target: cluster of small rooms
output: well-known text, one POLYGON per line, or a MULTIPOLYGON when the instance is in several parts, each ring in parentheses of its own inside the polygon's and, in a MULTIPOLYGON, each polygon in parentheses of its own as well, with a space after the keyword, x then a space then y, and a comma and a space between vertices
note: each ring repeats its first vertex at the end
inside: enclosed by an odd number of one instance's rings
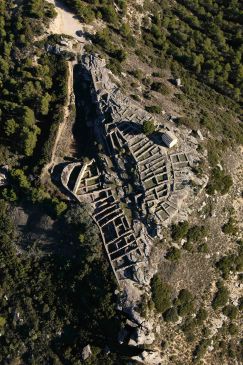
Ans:
POLYGON ((88 121, 90 127, 94 129, 97 142, 102 145, 103 155, 103 160, 101 172, 97 166, 97 161, 102 157, 97 155, 92 161, 85 163, 78 162, 67 164, 62 173, 62 184, 81 202, 89 202, 93 208, 92 216, 99 228, 108 257, 118 282, 128 278, 144 284, 146 274, 144 250, 148 253, 149 241, 151 240, 145 227, 153 216, 153 224, 157 227, 168 224, 177 212, 182 202, 187 195, 188 186, 191 176, 191 167, 190 154, 175 149, 178 140, 166 123, 161 123, 154 119, 152 115, 144 110, 131 99, 125 96, 114 83, 110 82, 110 76, 104 61, 93 55, 84 55, 82 60, 83 72, 83 77, 89 86, 92 103, 91 108, 96 111, 95 117, 88 121), (129 203, 130 195, 127 191, 126 180, 122 176, 130 176, 134 173, 136 175, 135 188, 133 192, 133 208, 138 211, 135 219, 134 216, 128 218, 121 203, 121 197, 129 203), (145 120, 154 123, 156 127, 155 132, 148 136, 143 133, 143 127, 145 120), (113 168, 109 169, 108 159, 111 163, 113 168), (131 165, 135 171, 131 172, 131 165))
MULTIPOLYGON (((102 134, 104 143, 108 150, 109 154, 119 159, 119 152, 123 147, 128 147, 130 156, 131 154, 137 167, 141 188, 141 195, 137 196, 135 200, 142 199, 142 209, 144 214, 152 214, 156 220, 156 224, 167 225, 178 211, 178 209, 187 195, 187 187, 190 180, 191 173, 190 164, 191 166, 190 154, 178 151, 172 153, 168 153, 168 149, 174 147, 178 142, 177 138, 169 128, 165 120, 162 125, 149 113, 144 110, 130 98, 125 96, 114 83, 110 82, 109 71, 106 69, 104 61, 95 56, 90 55, 83 58, 84 69, 89 72, 93 87, 92 92, 94 105, 96 105, 98 117, 94 126, 98 135, 102 134), (145 136, 142 132, 142 126, 145 121, 153 121, 157 127, 158 133, 155 133, 150 137, 145 136)), ((122 165, 122 161, 119 161, 118 165, 122 165)))
POLYGON ((92 217, 99 228, 108 257, 115 275, 118 282, 126 278, 130 278, 134 280, 138 281, 139 271, 133 269, 143 263, 141 250, 142 244, 142 237, 136 237, 127 218, 120 206, 119 202, 115 198, 109 185, 102 181, 102 176, 95 164, 94 160, 83 164, 78 162, 69 164, 63 169, 61 178, 63 186, 81 202, 89 203, 93 209, 92 217))
POLYGON ((108 134, 113 150, 119 151, 122 147, 127 146, 136 164, 142 191, 136 198, 137 203, 140 199, 142 203, 142 209, 145 215, 149 214, 153 214, 157 224, 164 224, 174 216, 178 210, 179 205, 186 195, 185 187, 190 179, 190 161, 189 156, 185 153, 176 153, 169 155, 163 152, 164 148, 137 131, 135 127, 127 121, 125 122, 117 123, 116 126, 111 125, 107 128, 108 134))

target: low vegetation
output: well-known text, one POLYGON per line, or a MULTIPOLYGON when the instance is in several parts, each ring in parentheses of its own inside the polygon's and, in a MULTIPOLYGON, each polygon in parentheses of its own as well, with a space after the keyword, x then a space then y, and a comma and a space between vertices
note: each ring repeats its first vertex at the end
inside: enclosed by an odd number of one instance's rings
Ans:
POLYGON ((217 286, 217 290, 213 300, 212 305, 213 309, 216 310, 221 307, 225 306, 227 304, 229 297, 229 292, 227 288, 220 282, 219 282, 217 286))
POLYGON ((167 252, 166 257, 166 258, 174 262, 177 262, 180 258, 181 257, 181 253, 179 249, 175 247, 173 247, 167 252))
POLYGON ((219 167, 215 167, 212 171, 209 182, 207 186, 207 191, 209 194, 213 194, 216 192, 217 192, 223 195, 229 192, 229 190, 231 187, 233 183, 232 178, 230 175, 226 174, 222 171, 221 171, 219 167))
POLYGON ((163 314, 165 311, 169 309, 172 303, 171 300, 171 294, 172 294, 170 286, 162 281, 160 277, 156 275, 152 278, 151 283, 152 297, 155 307, 157 311, 163 314))
POLYGON ((154 133, 155 129, 156 129, 153 121, 145 121, 143 124, 143 133, 147 136, 152 135, 150 134, 154 133))
MULTIPOLYGON (((112 293, 115 287, 112 274, 107 262, 103 257, 102 247, 97 230, 88 214, 88 206, 74 206, 69 208, 63 216, 56 221, 56 228, 60 234, 57 238, 62 249, 57 251, 52 251, 47 255, 29 255, 23 252, 21 256, 17 254, 15 244, 17 244, 17 232, 11 217, 11 208, 9 204, 0 199, 0 242, 1 246, 0 265, 5 268, 2 276, 0 316, 1 338, 0 362, 3 363, 8 356, 14 361, 22 357, 25 364, 32 364, 34 359, 36 363, 74 363, 80 360, 82 347, 89 343, 99 346, 100 341, 106 343, 109 337, 117 336, 119 328, 119 323, 115 309, 115 301, 112 293), (72 351, 63 350, 72 347, 72 351), (49 336, 43 336, 44 332, 49 336), (72 343, 69 342, 71 335, 72 343)), ((98 348, 91 360, 93 364, 102 363, 103 356, 98 348)))

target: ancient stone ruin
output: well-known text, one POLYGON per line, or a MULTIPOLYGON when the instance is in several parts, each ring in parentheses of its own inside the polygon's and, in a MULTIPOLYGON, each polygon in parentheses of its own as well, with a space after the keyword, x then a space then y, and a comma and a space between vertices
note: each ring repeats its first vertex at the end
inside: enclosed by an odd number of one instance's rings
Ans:
POLYGON ((125 279, 129 279, 142 283, 146 280, 146 260, 152 240, 153 232, 158 232, 161 226, 169 224, 174 216, 178 213, 183 201, 190 192, 191 168, 193 161, 190 150, 186 151, 185 146, 180 150, 179 138, 169 126, 167 120, 157 120, 132 100, 124 95, 118 87, 112 82, 104 61, 94 55, 85 55, 82 60, 83 76, 90 88, 92 103, 92 108, 96 110, 96 117, 88 124, 94 130, 97 142, 102 146, 103 154, 88 162, 75 162, 66 165, 62 172, 62 182, 65 188, 74 195, 79 202, 88 202, 92 207, 92 216, 100 231, 107 254, 118 283, 125 279), (153 121, 157 130, 149 136, 143 134, 143 125, 144 121, 153 121))

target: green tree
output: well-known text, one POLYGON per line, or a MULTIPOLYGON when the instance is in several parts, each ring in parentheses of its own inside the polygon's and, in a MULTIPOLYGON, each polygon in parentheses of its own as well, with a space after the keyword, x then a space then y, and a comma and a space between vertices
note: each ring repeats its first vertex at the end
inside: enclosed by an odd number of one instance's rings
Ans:
POLYGON ((41 187, 37 188, 33 188, 31 191, 31 199, 33 203, 39 203, 44 201, 50 199, 50 194, 47 192, 41 187))
POLYGON ((178 314, 181 316, 186 316, 184 315, 192 314, 194 310, 194 299, 191 293, 186 289, 185 289, 180 290, 180 291, 176 302, 178 310, 178 314))
POLYGON ((116 12, 113 6, 109 5, 105 6, 104 5, 101 9, 103 19, 108 22, 114 24, 116 24, 118 21, 118 17, 116 12))
POLYGON ((16 123, 16 121, 12 118, 7 120, 6 120, 4 128, 5 133, 7 136, 11 136, 11 135, 15 134, 15 133, 18 128, 18 123, 16 123))
POLYGON ((41 0, 30 0, 29 3, 29 7, 30 15, 33 17, 38 18, 42 18, 44 15, 44 2, 41 0))
POLYGON ((217 308, 222 307, 226 305, 228 301, 229 295, 229 293, 228 289, 221 284, 220 285, 219 283, 217 292, 215 294, 214 298, 212 302, 212 306, 214 310, 219 309, 217 308))
POLYGON ((166 258, 172 261, 176 262, 180 259, 181 255, 181 253, 179 249, 175 247, 172 247, 168 252, 166 255, 166 258))
POLYGON ((172 225, 172 239, 176 241, 178 241, 187 236, 187 234, 189 230, 189 225, 187 221, 183 222, 180 222, 176 225, 172 225))
POLYGON ((66 202, 60 201, 56 198, 55 198, 51 201, 55 204, 54 205, 55 212, 58 218, 60 216, 67 210, 67 204, 65 203, 66 202))
POLYGON ((178 320, 178 316, 177 309, 175 307, 171 307, 173 308, 170 308, 164 312, 163 317, 166 322, 172 321, 170 322, 175 322, 178 320))
POLYGON ((22 122, 24 127, 28 127, 29 128, 34 126, 36 121, 35 120, 35 115, 33 110, 28 107, 24 106, 22 110, 22 122))
POLYGON ((47 115, 49 111, 49 104, 51 100, 51 96, 47 93, 45 95, 41 97, 40 102, 40 113, 43 115, 47 115))
POLYGON ((151 121, 147 120, 149 121, 144 121, 143 126, 143 133, 148 136, 152 134, 155 130, 155 128, 156 130, 155 125, 153 121, 151 121))
POLYGON ((151 282, 152 298, 155 305, 156 310, 161 313, 163 314, 165 311, 171 307, 171 294, 172 294, 170 286, 168 284, 164 283, 158 275, 156 275, 152 278, 151 282))
POLYGON ((227 305, 227 306, 223 308, 223 313, 232 320, 236 319, 238 312, 238 308, 233 305, 227 305))
POLYGON ((0 79, 3 79, 7 77, 9 73, 9 64, 4 58, 0 56, 0 79))
POLYGON ((36 146, 37 141, 37 137, 40 133, 40 129, 36 126, 34 126, 30 129, 24 126, 20 134, 21 142, 22 149, 25 156, 32 156, 34 150, 36 146))
POLYGON ((19 187, 25 189, 30 189, 30 183, 23 170, 19 169, 13 169, 12 171, 11 169, 11 174, 12 178, 16 181, 19 187))
POLYGON ((0 329, 1 329, 5 326, 6 322, 6 319, 4 317, 0 316, 0 329))

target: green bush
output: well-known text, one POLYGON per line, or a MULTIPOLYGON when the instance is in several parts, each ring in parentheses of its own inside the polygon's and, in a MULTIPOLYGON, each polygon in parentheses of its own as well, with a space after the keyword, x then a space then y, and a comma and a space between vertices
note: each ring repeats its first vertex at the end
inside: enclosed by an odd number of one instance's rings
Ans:
POLYGON ((143 126, 143 133, 148 136, 152 134, 152 132, 153 134, 155 130, 155 126, 153 121, 144 121, 143 126))
POLYGON ((226 277, 232 269, 233 269, 234 265, 235 256, 233 255, 228 255, 230 256, 225 256, 219 260, 216 264, 217 268, 221 271, 224 277, 226 277))
POLYGON ((52 199, 52 202, 54 206, 55 213, 57 217, 61 216, 67 209, 67 204, 65 202, 61 201, 60 202, 57 198, 53 198, 55 199, 52 199))
POLYGON ((157 105, 153 105, 151 106, 147 106, 146 105, 145 110, 150 113, 160 114, 162 109, 161 108, 161 107, 157 105))
POLYGON ((6 320, 4 317, 0 316, 0 329, 1 329, 5 326, 6 320))
POLYGON ((221 272, 223 277, 226 278, 228 277, 230 271, 236 272, 237 271, 241 271, 243 267, 243 250, 240 248, 238 248, 238 252, 236 254, 232 254, 227 256, 222 257, 216 264, 216 266, 221 272))
POLYGON ((108 66, 109 68, 114 74, 119 75, 120 75, 122 70, 121 65, 121 64, 117 59, 111 58, 108 66))
POLYGON ((171 288, 168 284, 164 283, 158 275, 155 275, 152 279, 151 281, 152 299, 155 305, 156 310, 161 313, 163 314, 165 311, 171 307, 171 297, 172 291, 171 293, 171 288))
POLYGON ((207 311, 203 308, 200 308, 198 312, 197 311, 196 319, 199 325, 200 325, 207 319, 208 315, 207 311))
POLYGON ((193 355, 196 360, 198 360, 204 356, 207 350, 207 348, 210 344, 210 340, 208 339, 202 339, 199 344, 198 344, 193 352, 193 355))
POLYGON ((235 225, 235 219, 234 221, 233 217, 230 217, 227 223, 222 226, 222 230, 225 234, 232 235, 236 235, 237 231, 237 227, 235 225))
POLYGON ((123 62, 126 58, 127 57, 127 53, 122 49, 117 49, 113 51, 111 55, 113 55, 111 56, 119 61, 119 62, 123 62))
POLYGON ((217 167, 212 170, 212 171, 209 182, 207 186, 207 190, 208 194, 212 195, 216 191, 223 195, 229 192, 230 189, 233 184, 233 181, 231 176, 226 174, 217 167))
POLYGON ((239 329, 236 324, 232 323, 230 323, 228 327, 229 334, 232 336, 237 335, 239 333, 239 329))
POLYGON ((224 314, 232 320, 236 318, 238 313, 238 311, 237 307, 236 307, 232 305, 227 305, 227 306, 223 308, 223 314, 224 314))
POLYGON ((208 246, 206 242, 205 242, 201 244, 200 244, 198 248, 198 252, 204 253, 208 253, 209 251, 209 250, 208 246))
POLYGON ((104 20, 110 23, 115 24, 118 22, 118 17, 116 12, 113 6, 109 5, 105 6, 104 5, 101 9, 102 16, 104 20))
POLYGON ((170 90, 168 86, 165 84, 161 82, 153 82, 151 86, 151 90, 158 92, 164 95, 168 95, 170 94, 170 90))
POLYGON ((189 224, 186 220, 185 222, 180 222, 176 225, 172 225, 172 233, 171 231, 172 238, 173 240, 178 241, 186 237, 187 234, 189 229, 189 224))
POLYGON ((168 252, 166 255, 166 258, 174 262, 176 262, 180 259, 181 255, 181 253, 179 249, 175 247, 172 247, 168 252))
POLYGON ((188 242, 199 242, 205 237, 206 231, 205 227, 203 226, 194 226, 190 228, 189 229, 187 235, 188 242))
POLYGON ((184 316, 190 314, 192 314, 194 311, 194 299, 191 293, 186 289, 182 289, 179 293, 178 297, 176 301, 178 312, 178 313, 180 316, 184 316))
POLYGON ((141 80, 143 76, 143 71, 140 69, 137 69, 130 71, 130 74, 139 80, 141 80))
POLYGON ((178 319, 177 309, 175 307, 171 307, 173 308, 170 308, 163 313, 163 317, 166 322, 176 322, 178 319))
POLYGON ((238 271, 243 271, 243 248, 242 246, 238 249, 238 253, 235 260, 235 270, 238 271))
POLYGON ((136 101, 140 101, 141 100, 139 96, 136 94, 132 94, 131 97, 136 101))
POLYGON ((212 306, 214 310, 219 309, 217 308, 222 307, 226 305, 228 301, 229 297, 229 293, 228 289, 221 284, 219 286, 218 284, 218 289, 216 293, 212 302, 212 306))
POLYGON ((195 339, 195 335, 197 323, 195 319, 187 318, 184 323, 183 323, 181 328, 187 338, 187 340, 192 341, 195 339))
POLYGON ((240 312, 241 311, 242 313, 243 309, 243 297, 240 297, 238 303, 238 307, 240 312))

